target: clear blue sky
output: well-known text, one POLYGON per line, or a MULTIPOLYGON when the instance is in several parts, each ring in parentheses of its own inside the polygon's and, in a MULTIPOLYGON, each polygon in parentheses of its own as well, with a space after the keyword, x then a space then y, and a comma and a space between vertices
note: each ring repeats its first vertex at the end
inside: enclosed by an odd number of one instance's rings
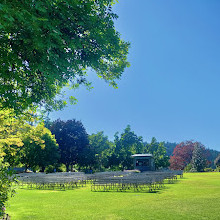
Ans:
POLYGON ((138 135, 143 136, 144 140, 149 141, 154 136, 160 141, 180 142, 187 140, 199 141, 209 148, 220 150, 220 12, 220 1, 216 0, 188 0, 184 1, 168 0, 135 0, 121 0, 113 8, 119 17, 115 24, 123 39, 132 43, 129 55, 130 67, 126 69, 122 78, 118 83, 119 89, 114 89, 100 79, 93 73, 89 73, 89 79, 93 81, 93 89, 89 92, 83 87, 76 91, 68 91, 66 95, 74 95, 78 100, 78 104, 68 107, 62 111, 55 112, 50 115, 52 120, 59 118, 65 120, 74 118, 82 121, 89 134, 102 130, 112 141, 115 131, 122 132, 126 125, 130 124, 133 131, 138 135))

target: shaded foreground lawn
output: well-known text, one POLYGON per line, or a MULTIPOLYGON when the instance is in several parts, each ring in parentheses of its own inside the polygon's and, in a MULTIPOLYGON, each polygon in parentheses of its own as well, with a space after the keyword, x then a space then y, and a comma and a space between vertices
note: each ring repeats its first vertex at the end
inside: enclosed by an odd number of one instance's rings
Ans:
POLYGON ((7 210, 13 220, 25 220, 29 219, 50 220, 78 220, 91 219, 100 220, 121 219, 125 220, 129 219, 134 220, 165 220, 170 219, 177 220, 182 219, 205 220, 216 220, 220 219, 220 173, 196 173, 192 174, 184 174, 184 178, 173 184, 166 184, 165 188, 156 193, 134 193, 112 192, 91 192, 89 187, 72 190, 64 191, 34 190, 17 190, 16 196, 10 200, 10 206, 7 210))

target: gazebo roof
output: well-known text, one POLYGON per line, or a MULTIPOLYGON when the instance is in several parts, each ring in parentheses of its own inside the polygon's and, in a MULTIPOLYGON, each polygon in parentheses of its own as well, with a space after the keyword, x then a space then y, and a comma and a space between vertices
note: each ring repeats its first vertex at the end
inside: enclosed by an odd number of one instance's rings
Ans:
POLYGON ((135 154, 130 157, 153 157, 153 155, 151 154, 135 154))

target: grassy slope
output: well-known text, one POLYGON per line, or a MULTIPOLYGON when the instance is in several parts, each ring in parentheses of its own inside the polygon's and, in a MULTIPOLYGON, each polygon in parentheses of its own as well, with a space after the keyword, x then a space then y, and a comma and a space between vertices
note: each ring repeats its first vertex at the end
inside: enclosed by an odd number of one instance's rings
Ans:
POLYGON ((173 184, 167 184, 165 189, 159 191, 159 193, 139 193, 95 192, 91 192, 89 188, 85 188, 66 191, 56 191, 18 190, 16 196, 10 200, 10 206, 7 210, 12 217, 12 220, 25 220, 29 219, 50 220, 73 220, 94 219, 99 220, 108 219, 121 219, 156 220, 173 219, 177 220, 181 219, 185 220, 190 219, 197 220, 215 220, 220 219, 220 173, 196 173, 194 174, 184 174, 184 178, 177 183, 173 184))

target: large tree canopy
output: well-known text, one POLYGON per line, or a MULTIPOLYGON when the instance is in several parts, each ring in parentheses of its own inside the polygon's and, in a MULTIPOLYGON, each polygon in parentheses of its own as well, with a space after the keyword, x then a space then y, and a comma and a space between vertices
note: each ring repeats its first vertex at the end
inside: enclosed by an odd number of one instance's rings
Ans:
POLYGON ((120 167, 122 169, 132 169, 133 167, 133 160, 131 156, 132 155, 136 153, 142 153, 143 149, 143 140, 141 136, 137 136, 131 129, 130 125, 126 125, 128 126, 124 129, 123 133, 120 134, 120 137, 118 131, 115 135, 114 144, 115 142, 115 148, 113 153, 110 159, 110 166, 114 166, 116 165, 120 167))
POLYGON ((102 171, 101 170, 108 167, 108 161, 109 157, 113 151, 114 145, 113 143, 109 141, 107 136, 105 136, 103 131, 99 132, 98 132, 95 134, 89 135, 89 147, 90 151, 88 156, 87 154, 87 161, 90 162, 90 167, 96 170, 102 171))
POLYGON ((185 141, 187 142, 182 142, 176 146, 173 152, 173 154, 170 158, 170 168, 176 170, 181 170, 188 169, 192 171, 196 171, 200 172, 201 171, 208 165, 207 160, 207 155, 208 157, 207 151, 204 146, 200 143, 199 142, 185 141))
POLYGON ((21 115, 17 118, 12 109, 6 109, 4 110, 0 110, 0 219, 4 219, 3 217, 5 208, 5 204, 9 197, 11 191, 15 191, 11 187, 15 177, 12 176, 12 172, 7 168, 11 163, 16 163, 15 155, 19 149, 23 146, 22 137, 29 132, 30 125, 26 121, 32 122, 31 114, 27 113, 25 115, 21 115))
POLYGON ((174 170, 183 170, 191 161, 194 148, 195 145, 196 144, 191 141, 185 141, 187 142, 182 142, 176 146, 173 152, 173 154, 170 158, 170 168, 174 170))
POLYGON ((98 75, 112 85, 116 86, 115 80, 120 78, 121 74, 128 65, 127 56, 129 44, 121 39, 119 33, 115 30, 113 21, 118 16, 112 12, 112 5, 115 0, 9 0, 0 2, 0 101, 3 107, 11 107, 18 111, 22 111, 28 107, 47 104, 51 105, 62 104, 55 98, 56 94, 59 94, 62 87, 69 84, 74 88, 82 84, 89 85, 86 79, 86 70, 89 68, 95 70, 98 75))
POLYGON ((58 161, 59 158, 58 145, 56 142, 55 138, 51 133, 50 129, 45 128, 43 124, 39 124, 35 127, 32 126, 30 132, 24 135, 22 139, 24 144, 21 148, 21 156, 20 160, 26 167, 27 168, 31 168, 35 171, 38 166, 43 172, 45 170, 46 166, 51 165, 55 165, 58 161))
POLYGON ((153 155, 155 163, 155 167, 156 169, 166 167, 170 166, 169 165, 169 157, 165 155, 167 154, 166 149, 164 145, 164 142, 157 142, 156 138, 154 137, 153 137, 150 143, 145 146, 145 150, 144 151, 145 153, 149 153, 153 155))
POLYGON ((66 165, 67 172, 68 170, 69 172, 69 166, 72 165, 79 163, 81 161, 85 154, 89 153, 88 146, 89 146, 89 142, 88 135, 83 125, 80 121, 73 120, 63 121, 59 119, 55 121, 51 125, 50 129, 52 133, 53 134, 54 134, 58 144, 59 144, 60 156, 60 162, 66 165))

